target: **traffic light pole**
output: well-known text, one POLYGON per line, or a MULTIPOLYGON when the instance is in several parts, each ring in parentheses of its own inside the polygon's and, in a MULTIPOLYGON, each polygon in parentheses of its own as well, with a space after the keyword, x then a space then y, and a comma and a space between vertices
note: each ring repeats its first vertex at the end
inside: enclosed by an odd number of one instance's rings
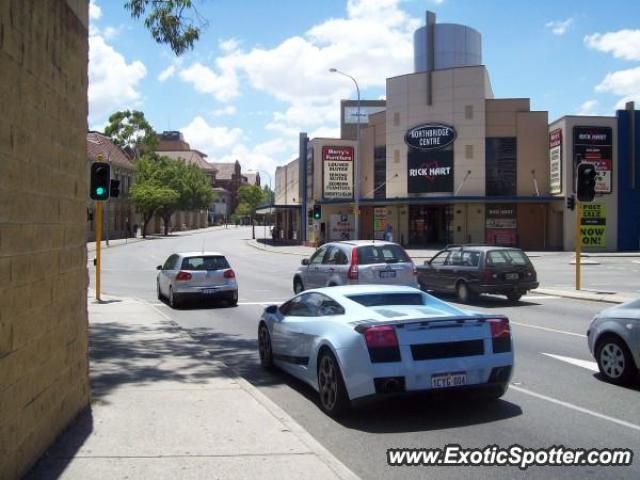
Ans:
POLYGON ((575 286, 576 290, 581 290, 581 249, 582 245, 580 232, 582 211, 582 203, 577 198, 575 202, 576 220, 576 230, 575 239, 576 243, 575 254, 575 286))
POLYGON ((102 202, 97 200, 96 205, 96 267, 95 290, 95 296, 97 301, 101 301, 100 296, 100 291, 101 247, 102 221, 102 202))

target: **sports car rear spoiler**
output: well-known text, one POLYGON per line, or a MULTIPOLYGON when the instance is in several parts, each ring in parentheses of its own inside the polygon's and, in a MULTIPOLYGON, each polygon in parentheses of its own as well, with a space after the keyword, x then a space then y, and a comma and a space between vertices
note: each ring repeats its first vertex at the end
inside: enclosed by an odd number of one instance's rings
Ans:
POLYGON ((401 319, 381 321, 371 320, 363 320, 351 323, 359 334, 363 332, 367 327, 383 325, 392 325, 398 328, 402 328, 411 327, 419 329, 438 328, 449 328, 457 326, 461 327, 468 324, 484 324, 489 319, 504 319, 508 321, 508 317, 501 315, 479 314, 471 316, 449 316, 433 317, 422 319, 401 319), (441 325, 446 322, 450 325, 441 325))

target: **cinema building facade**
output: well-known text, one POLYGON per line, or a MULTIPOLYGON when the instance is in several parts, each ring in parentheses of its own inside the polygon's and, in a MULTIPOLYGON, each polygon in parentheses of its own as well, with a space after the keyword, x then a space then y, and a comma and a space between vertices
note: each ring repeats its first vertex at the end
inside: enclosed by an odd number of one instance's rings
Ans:
POLYGON ((311 244, 354 237, 354 162, 358 158, 357 122, 360 118, 360 176, 359 239, 391 238, 407 247, 434 248, 453 243, 484 243, 515 246, 530 250, 561 250, 570 248, 571 225, 575 226, 575 218, 565 213, 566 196, 571 194, 570 175, 564 175, 563 188, 551 190, 550 171, 550 131, 547 111, 531 111, 529 98, 495 98, 487 68, 482 64, 480 34, 467 26, 435 23, 435 15, 427 11, 426 25, 416 31, 414 39, 415 72, 386 79, 386 101, 363 101, 359 118, 356 101, 346 100, 341 102, 341 139, 308 139, 301 133, 299 158, 276 171, 276 201, 279 205, 278 222, 284 239, 291 231, 296 239, 311 244), (287 192, 294 192, 282 206, 283 172, 287 172, 287 192), (313 219, 312 211, 315 204, 321 205, 321 218, 313 219))

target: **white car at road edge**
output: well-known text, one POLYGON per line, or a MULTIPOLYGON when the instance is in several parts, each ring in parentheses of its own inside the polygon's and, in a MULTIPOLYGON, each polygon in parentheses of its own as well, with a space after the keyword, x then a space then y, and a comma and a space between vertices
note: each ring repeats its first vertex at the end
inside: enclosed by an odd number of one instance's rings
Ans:
POLYGON ((483 391, 484 398, 497 399, 507 390, 514 363, 513 345, 508 317, 478 313, 460 309, 412 287, 377 285, 353 285, 323 288, 302 292, 280 306, 272 305, 266 308, 259 321, 258 340, 261 365, 267 369, 275 365, 309 384, 319 392, 321 408, 332 417, 345 413, 353 401, 376 395, 398 394, 432 390, 472 388, 483 391))

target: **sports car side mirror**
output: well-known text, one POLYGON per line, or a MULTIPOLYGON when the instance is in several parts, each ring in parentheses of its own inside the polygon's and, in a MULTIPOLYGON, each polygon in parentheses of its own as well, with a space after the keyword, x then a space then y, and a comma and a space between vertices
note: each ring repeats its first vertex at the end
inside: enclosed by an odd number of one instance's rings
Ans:
POLYGON ((301 264, 307 266, 305 265, 309 265, 309 260, 308 258, 304 258, 301 260, 301 264))
POLYGON ((159 264, 156 268, 156 270, 162 270, 162 266, 160 265, 159 264))
POLYGON ((270 305, 265 308, 265 312, 270 314, 274 314, 277 312, 278 308, 278 306, 276 305, 270 305))

